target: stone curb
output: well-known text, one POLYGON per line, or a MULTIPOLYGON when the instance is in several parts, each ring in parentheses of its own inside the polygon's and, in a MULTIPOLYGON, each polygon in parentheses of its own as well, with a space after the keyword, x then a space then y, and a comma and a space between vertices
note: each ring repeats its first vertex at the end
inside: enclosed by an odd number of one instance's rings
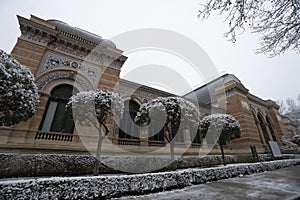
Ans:
POLYGON ((300 165, 300 159, 290 159, 288 160, 281 160, 265 162, 236 164, 220 167, 196 169, 186 169, 175 171, 129 175, 98 176, 86 177, 63 177, 24 179, 14 179, 0 180, 0 196, 4 199, 103 199, 128 195, 135 195, 167 190, 189 186, 193 184, 198 184, 234 177, 241 175, 246 175, 288 167, 296 165, 300 165))

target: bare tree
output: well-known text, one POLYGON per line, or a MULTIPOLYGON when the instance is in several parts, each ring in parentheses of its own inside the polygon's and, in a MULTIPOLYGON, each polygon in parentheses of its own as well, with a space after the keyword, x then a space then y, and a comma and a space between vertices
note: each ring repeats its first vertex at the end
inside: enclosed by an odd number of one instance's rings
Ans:
POLYGON ((261 34, 261 39, 260 43, 261 47, 257 49, 257 53, 267 53, 272 57, 283 53, 288 49, 296 51, 298 54, 300 51, 300 0, 208 0, 199 11, 198 17, 202 19, 206 19, 214 12, 226 15, 226 20, 228 23, 229 28, 225 35, 230 41, 235 42, 236 40, 236 31, 244 31, 248 26, 253 32, 261 34))
POLYGON ((278 111, 279 111, 280 114, 283 115, 287 112, 287 108, 283 100, 277 100, 276 103, 280 106, 278 111))
POLYGON ((297 127, 299 131, 300 129, 300 93, 297 98, 298 102, 295 100, 291 98, 286 99, 286 101, 285 105, 283 101, 281 101, 281 102, 285 108, 283 113, 280 114, 282 114, 289 118, 297 127))
POLYGON ((300 106, 300 105, 297 105, 296 101, 294 99, 288 98, 286 101, 286 103, 288 107, 288 112, 294 112, 298 110, 300 106))

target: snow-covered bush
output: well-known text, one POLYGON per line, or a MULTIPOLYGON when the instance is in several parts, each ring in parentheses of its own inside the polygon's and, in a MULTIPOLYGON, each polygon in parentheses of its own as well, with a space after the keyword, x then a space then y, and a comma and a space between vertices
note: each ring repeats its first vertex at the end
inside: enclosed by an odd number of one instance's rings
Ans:
POLYGON ((227 140, 238 138, 241 136, 241 130, 239 122, 231 115, 227 114, 213 114, 205 117, 200 121, 200 130, 204 137, 205 137, 209 128, 213 130, 221 130, 220 138, 218 139, 222 140, 223 138, 227 140))
POLYGON ((299 147, 300 145, 300 134, 296 135, 292 137, 292 142, 298 145, 299 147))
POLYGON ((73 113, 74 119, 83 125, 88 126, 93 125, 97 128, 100 124, 104 126, 108 117, 113 115, 118 118, 122 117, 124 110, 124 102, 118 94, 108 91, 104 91, 98 90, 96 91, 86 91, 78 93, 70 98, 66 108, 73 113))
MULTIPOLYGON (((222 156, 224 156, 223 148, 223 144, 232 139, 238 138, 241 137, 241 130, 239 122, 231 115, 227 114, 213 114, 205 117, 200 121, 200 131, 202 135, 203 138, 205 138, 208 132, 219 136, 217 143, 220 145, 222 156)), ((224 159, 224 163, 225 165, 225 161, 224 159)))
POLYGON ((141 126, 145 126, 151 123, 151 118, 161 122, 164 122, 164 126, 167 131, 164 134, 165 138, 170 144, 171 159, 174 159, 174 145, 175 141, 174 139, 176 135, 180 128, 191 127, 196 127, 198 126, 200 114, 196 106, 190 102, 182 98, 178 97, 159 97, 148 102, 143 104, 140 108, 135 118, 135 122, 141 126))
POLYGON ((100 161, 99 163, 101 149, 101 145, 106 135, 108 134, 109 130, 105 123, 106 123, 108 117, 112 115, 117 118, 121 118, 123 114, 124 110, 124 103, 119 94, 113 92, 107 91, 98 90, 96 91, 86 91, 78 93, 72 96, 66 106, 67 111, 73 114, 74 120, 85 126, 89 126, 92 125, 98 129, 99 136, 96 156, 95 171, 94 173, 97 174, 99 173, 99 169, 100 161), (105 134, 102 133, 102 125, 105 129, 105 134))
POLYGON ((28 68, 21 65, 18 61, 2 50, 0 50, 0 126, 8 126, 16 124, 20 122, 25 121, 32 117, 34 114, 39 101, 38 92, 37 88, 34 82, 34 77, 28 68))

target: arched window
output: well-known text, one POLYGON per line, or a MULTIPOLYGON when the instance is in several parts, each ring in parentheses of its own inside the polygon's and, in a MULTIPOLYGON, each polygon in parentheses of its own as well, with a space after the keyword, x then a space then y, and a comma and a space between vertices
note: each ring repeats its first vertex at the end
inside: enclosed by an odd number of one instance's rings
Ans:
POLYGON ((139 139, 140 130, 139 126, 134 123, 134 119, 136 116, 139 109, 139 104, 132 100, 128 100, 124 102, 124 113, 122 118, 120 122, 119 137, 119 138, 130 139, 139 139))
POLYGON ((251 110, 255 123, 255 124, 257 128, 258 134, 259 132, 259 137, 261 141, 262 144, 264 144, 263 138, 262 137, 263 133, 261 133, 260 129, 259 125, 260 127, 259 123, 260 124, 259 120, 258 120, 256 115, 254 111, 252 110, 251 110))
POLYGON ((181 126, 177 132, 176 134, 175 132, 175 137, 174 140, 175 138, 175 142, 182 143, 184 142, 184 134, 183 129, 181 126))
POLYGON ((267 124, 271 134, 273 141, 277 141, 276 138, 275 133, 272 126, 272 122, 268 116, 267 115, 266 120, 267 124))
POLYGON ((265 139, 266 143, 269 143, 267 142, 271 140, 270 139, 268 133, 266 129, 265 123, 262 116, 259 114, 258 113, 257 118, 259 122, 259 126, 260 125, 263 135, 264 139, 265 139))
POLYGON ((201 138, 200 129, 196 129, 198 130, 191 130, 190 133, 191 138, 192 142, 192 144, 201 144, 201 138))
POLYGON ((56 86, 51 92, 51 95, 48 101, 48 103, 43 118, 40 128, 41 131, 50 132, 56 132, 73 133, 74 129, 74 123, 72 114, 65 112, 65 107, 68 102, 69 98, 74 94, 78 93, 78 91, 70 85, 58 85, 60 86, 56 86))

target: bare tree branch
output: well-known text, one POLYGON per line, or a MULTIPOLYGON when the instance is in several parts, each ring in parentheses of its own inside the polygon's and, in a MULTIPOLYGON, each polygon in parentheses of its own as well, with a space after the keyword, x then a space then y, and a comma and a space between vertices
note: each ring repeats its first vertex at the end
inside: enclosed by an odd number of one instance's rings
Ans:
POLYGON ((226 15, 225 21, 228 21, 228 31, 223 35, 232 42, 236 42, 236 31, 243 31, 248 27, 252 32, 260 34, 261 41, 260 42, 260 48, 255 52, 260 53, 269 54, 270 57, 276 56, 284 53, 288 49, 296 51, 298 54, 300 51, 300 0, 209 0, 199 12, 198 18, 203 19, 207 19, 212 13, 219 10, 219 14, 226 15))

